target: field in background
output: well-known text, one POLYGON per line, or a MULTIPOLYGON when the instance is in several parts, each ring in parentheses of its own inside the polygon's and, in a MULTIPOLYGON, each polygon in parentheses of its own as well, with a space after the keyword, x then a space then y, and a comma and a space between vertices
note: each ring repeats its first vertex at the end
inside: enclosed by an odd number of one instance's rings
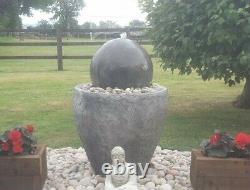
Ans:
MULTIPOLYGON (((64 61, 65 72, 57 72, 56 60, 0 60, 0 133, 12 126, 22 123, 33 123, 37 125, 37 135, 41 143, 46 143, 51 147, 80 146, 80 142, 75 129, 71 103, 73 87, 79 83, 86 83, 90 82, 89 73, 89 68, 90 60, 68 60, 64 61)), ((215 81, 203 82, 200 77, 194 73, 189 76, 181 76, 177 73, 165 72, 161 70, 159 60, 154 59, 154 82, 158 83, 165 86, 169 89, 169 112, 164 131, 161 140, 161 145, 166 148, 172 149, 187 150, 197 147, 203 138, 207 138, 213 131, 216 128, 230 132, 234 134, 238 131, 243 131, 250 132, 249 124, 250 122, 249 111, 236 109, 232 107, 231 102, 242 92, 243 84, 230 88, 224 85, 224 81, 215 81)), ((56 47, 0 47, 0 55, 56 55, 56 47)), ((93 54, 99 48, 95 46, 81 46, 79 47, 63 47, 64 55, 78 55, 93 54)), ((12 39, 6 38, 1 38, 0 41, 12 41, 12 39)), ((146 45, 146 49, 151 53, 152 47, 146 45)))

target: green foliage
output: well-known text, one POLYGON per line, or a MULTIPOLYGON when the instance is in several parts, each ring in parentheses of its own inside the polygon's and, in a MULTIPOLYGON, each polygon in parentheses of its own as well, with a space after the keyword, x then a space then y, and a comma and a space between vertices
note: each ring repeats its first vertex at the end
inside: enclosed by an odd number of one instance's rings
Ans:
POLYGON ((19 10, 20 9, 17 1, 13 0, 7 1, 9 0, 2 0, 4 1, 0 3, 0 28, 4 29, 7 28, 13 29, 20 25, 19 10))
POLYGON ((83 23, 80 27, 82 29, 90 29, 97 28, 97 25, 93 22, 87 22, 83 23))
POLYGON ((76 18, 78 15, 79 17, 79 12, 84 6, 84 1, 82 0, 55 0, 55 1, 52 6, 48 9, 48 11, 54 13, 53 20, 57 20, 57 22, 61 27, 66 29, 73 28, 78 25, 76 18))
POLYGON ((47 8, 47 6, 52 4, 55 0, 31 0, 33 1, 29 0, 10 0, 12 1, 16 1, 18 2, 19 12, 20 16, 22 14, 26 15, 30 15, 31 14, 31 10, 32 8, 35 9, 41 9, 43 10, 47 8))
POLYGON ((201 150, 203 154, 209 157, 218 157, 223 158, 227 157, 246 158, 250 158, 250 147, 249 140, 248 140, 250 136, 246 133, 238 133, 234 139, 229 133, 225 132, 223 133, 219 132, 215 132, 210 138, 211 139, 203 140, 200 146, 201 150))
POLYGON ((5 131, 1 136, 0 134, 0 156, 7 156, 5 155, 12 156, 18 154, 26 155, 30 154, 34 154, 35 152, 37 141, 36 137, 33 136, 33 133, 34 129, 32 125, 28 125, 24 126, 19 126, 14 128, 10 130, 5 131))
POLYGON ((154 0, 138 0, 139 6, 142 10, 142 11, 147 13, 151 13, 154 7, 156 1, 154 0))
POLYGON ((108 20, 106 21, 100 21, 99 24, 99 28, 119 28, 120 26, 114 21, 108 20))
POLYGON ((46 20, 41 20, 38 22, 38 26, 37 24, 36 29, 46 30, 48 29, 52 29, 55 27, 46 20))
POLYGON ((132 20, 129 24, 130 27, 145 27, 146 25, 144 21, 136 20, 132 20))
POLYGON ((19 16, 22 15, 30 15, 31 13, 31 9, 44 9, 54 1, 54 0, 7 0, 1 0, 0 5, 0 28, 5 29, 3 28, 14 29, 21 26, 21 20, 19 16))
MULTIPOLYGON (((209 140, 203 140, 200 146, 203 153, 205 155, 209 157, 219 157, 223 158, 232 156, 233 151, 234 153, 235 147, 234 138, 227 133, 222 133, 218 132, 220 133, 214 134, 212 135, 209 140), (215 135, 217 135, 216 139, 215 136, 215 135), (210 139, 214 138, 213 140, 210 139)), ((236 154, 233 156, 237 157, 238 155, 239 157, 241 156, 236 154)))
POLYGON ((153 0, 141 0, 141 4, 148 13, 148 19, 152 28, 152 37, 154 42, 155 50, 162 59, 164 63, 162 65, 164 69, 170 68, 173 72, 177 68, 181 74, 189 74, 194 70, 201 76, 203 80, 208 80, 212 78, 218 79, 222 79, 231 86, 250 76, 250 0, 163 0, 159 0, 152 5, 153 0), (151 9, 148 8, 151 2, 151 9))

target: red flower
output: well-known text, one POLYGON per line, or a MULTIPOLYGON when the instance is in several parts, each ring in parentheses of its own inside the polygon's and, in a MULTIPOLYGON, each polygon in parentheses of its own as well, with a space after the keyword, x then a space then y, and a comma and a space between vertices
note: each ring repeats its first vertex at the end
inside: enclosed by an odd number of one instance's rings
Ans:
POLYGON ((16 145, 12 147, 12 151, 15 153, 23 153, 24 150, 22 145, 16 145))
POLYGON ((210 144, 215 145, 216 145, 220 142, 221 138, 221 134, 220 133, 217 133, 213 134, 210 138, 210 144))
POLYGON ((13 129, 15 130, 10 131, 9 135, 8 139, 9 137, 9 140, 13 141, 17 141, 21 139, 22 137, 22 133, 20 131, 13 129))
POLYGON ((26 125, 26 129, 31 133, 35 132, 34 131, 34 129, 33 125, 29 124, 30 125, 26 125))
POLYGON ((245 149, 247 145, 250 145, 250 135, 242 132, 240 133, 238 133, 235 138, 235 142, 240 148, 245 149))
POLYGON ((22 139, 17 139, 19 140, 12 141, 12 145, 14 146, 23 145, 23 143, 22 139))
POLYGON ((10 147, 8 143, 6 142, 4 143, 2 143, 2 150, 6 152, 9 151, 10 147))
POLYGON ((12 151, 15 153, 23 153, 24 149, 23 148, 23 143, 22 139, 18 139, 20 140, 12 141, 13 148, 12 146, 12 151))

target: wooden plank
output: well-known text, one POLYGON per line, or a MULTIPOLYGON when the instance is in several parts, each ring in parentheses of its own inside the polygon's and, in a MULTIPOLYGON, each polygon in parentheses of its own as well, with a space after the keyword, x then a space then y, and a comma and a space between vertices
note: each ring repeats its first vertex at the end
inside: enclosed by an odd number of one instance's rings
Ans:
POLYGON ((196 189, 197 184, 196 179, 197 181, 197 175, 196 177, 197 173, 197 166, 196 162, 197 156, 193 150, 191 153, 191 159, 190 174, 190 180, 193 187, 194 188, 196 189))
MULTIPOLYGON (((84 55, 82 56, 63 56, 63 59, 92 59, 94 55, 84 55)), ((148 55, 152 58, 159 58, 154 54, 153 54, 148 55)), ((1 55, 0 58, 1 60, 1 55)))
POLYGON ((57 44, 57 42, 9 42, 11 43, 7 42, 2 42, 1 44, 0 42, 0 46, 56 46, 57 44))
MULTIPOLYGON (((94 32, 92 33, 99 32, 128 32, 128 31, 132 32, 148 30, 152 29, 148 27, 144 28, 138 27, 135 27, 131 28, 107 28, 89 29, 71 29, 67 30, 65 29, 61 31, 64 32, 72 32, 87 33, 94 32)), ((44 33, 49 32, 53 33, 52 32, 56 33, 56 29, 15 29, 17 30, 9 29, 2 29, 0 32, 39 32, 44 33)))
POLYGON ((200 160, 207 160, 216 161, 220 161, 218 162, 223 161, 223 162, 226 161, 234 161, 232 162, 237 161, 249 161, 249 159, 245 158, 224 158, 208 157, 204 156, 200 150, 196 149, 192 150, 192 153, 200 160))
POLYGON ((60 30, 57 30, 57 57, 58 71, 63 71, 63 60, 62 55, 63 57, 62 42, 62 34, 60 30))
MULTIPOLYGON (((4 156, 0 157, 0 178, 4 176, 9 176, 7 177, 14 176, 31 176, 36 175, 40 176, 41 174, 41 158, 44 157, 45 151, 46 151, 46 147, 44 146, 40 146, 39 148, 38 146, 38 150, 37 154, 33 155, 15 156, 4 156)), ((46 170, 46 169, 47 168, 43 169, 46 170)))
POLYGON ((92 59, 93 57, 93 55, 86 55, 82 56, 63 56, 63 59, 92 59))
POLYGON ((246 177, 250 179, 250 161, 249 159, 237 158, 220 158, 206 157, 202 155, 200 151, 193 151, 196 156, 196 164, 199 169, 198 174, 196 175, 203 176, 223 177, 246 177), (236 175, 237 172, 237 176, 236 175))
MULTIPOLYGON (((41 169, 40 173, 41 171, 40 175, 42 179, 43 182, 45 182, 47 178, 48 173, 47 170, 48 172, 47 165, 47 152, 46 150, 44 151, 43 152, 41 148, 40 150, 42 151, 42 152, 38 153, 42 155, 41 156, 40 165, 41 169)), ((46 145, 45 148, 46 149, 46 145)))
POLYGON ((57 56, 0 56, 0 61, 1 59, 5 60, 16 59, 14 60, 19 59, 57 59, 57 56))
POLYGON ((47 177, 47 171, 46 150, 46 146, 44 145, 39 145, 37 151, 38 152, 34 155, 18 156, 6 156, 0 157, 0 190, 42 190, 47 177))
POLYGON ((231 190, 238 189, 245 190, 249 189, 250 185, 250 160, 241 158, 219 158, 209 157, 203 156, 200 150, 193 150, 191 157, 190 178, 192 186, 196 190, 231 190))
POLYGON ((0 189, 3 190, 42 190, 45 182, 41 177, 35 176, 34 177, 30 176, 28 176, 10 177, 7 176, 7 177, 0 178, 0 189))
POLYGON ((194 188, 194 190, 249 190, 249 179, 235 177, 227 178, 223 177, 219 178, 209 177, 197 177, 197 186, 192 188, 194 188))
MULTIPOLYGON (((107 42, 105 41, 90 41, 88 42, 63 42, 62 45, 65 46, 93 46, 102 45, 107 42)), ((144 45, 152 45, 152 41, 148 40, 146 40, 138 42, 139 44, 144 45)), ((1 42, 0 45, 1 47, 1 42)))
POLYGON ((1 161, 0 166, 1 170, 0 173, 0 177, 5 176, 25 176, 40 175, 40 158, 34 158, 30 159, 26 158, 19 158, 13 157, 15 158, 5 159, 0 159, 1 161))
MULTIPOLYGON (((1 43, 0 41, 0 46, 57 46, 57 42, 19 42, 1 43)), ((90 41, 88 42, 62 42, 62 46, 95 46, 102 45, 106 42, 104 41, 90 41)), ((140 41, 142 42, 138 42, 142 45, 152 45, 152 41, 140 41)))
MULTIPOLYGON (((22 176, 16 177, 12 177, 6 176, 2 178, 0 178, 0 189, 3 190, 33 190, 34 183, 33 181, 33 177, 22 176)), ((38 188, 38 190, 39 190, 42 188, 38 188)), ((37 181, 36 182, 37 184, 37 181)))
MULTIPOLYGON (((13 42, 9 43, 0 43, 0 46, 57 46, 57 42, 13 42)), ((106 42, 101 41, 97 41, 95 42, 61 42, 62 46, 91 46, 102 45, 106 42)))
POLYGON ((65 46, 95 46, 102 45, 106 42, 104 41, 91 41, 93 42, 90 41, 88 42, 63 42, 62 45, 65 46))
POLYGON ((52 32, 56 33, 56 29, 1 29, 0 32, 11 32, 13 33, 24 32, 28 33, 37 32, 45 33, 49 32, 53 33, 52 32))
MULTIPOLYGON (((24 59, 24 60, 41 59, 57 59, 57 56, 0 56, 0 60, 16 60, 20 59, 18 60, 24 59)), ((62 59, 92 59, 93 57, 93 55, 86 55, 80 56, 81 55, 77 56, 62 56, 62 59)), ((151 55, 150 54, 151 58, 156 58, 156 56, 155 55, 151 55)))
MULTIPOLYGON (((9 60, 14 59, 12 60, 21 59, 56 59, 59 57, 57 56, 0 56, 0 61, 1 59, 6 60, 4 59, 9 60)), ((93 55, 85 55, 83 56, 62 56, 62 59, 92 59, 93 55)))

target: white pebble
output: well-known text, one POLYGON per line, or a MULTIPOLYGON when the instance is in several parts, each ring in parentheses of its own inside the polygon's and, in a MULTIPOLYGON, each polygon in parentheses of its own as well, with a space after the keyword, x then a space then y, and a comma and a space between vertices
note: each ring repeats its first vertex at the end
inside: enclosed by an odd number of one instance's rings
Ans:
POLYGON ((163 186, 162 184, 159 188, 159 190, 172 190, 172 187, 168 184, 164 184, 163 186))
POLYGON ((80 180, 79 184, 83 186, 87 187, 91 185, 91 179, 89 177, 85 177, 87 178, 82 178, 84 179, 80 180))
POLYGON ((95 190, 104 190, 105 185, 103 184, 105 183, 100 183, 96 186, 95 190))
POLYGON ((96 189, 92 186, 89 186, 85 189, 88 190, 94 190, 96 189))
MULTIPOLYGON (((55 149, 47 148, 48 172, 48 178, 44 186, 43 190, 104 190, 104 186, 105 178, 94 174, 84 149, 82 148, 75 149, 70 147, 65 147, 67 148, 55 149)), ((142 179, 138 178, 138 189, 141 190, 191 190, 190 177, 189 175, 190 171, 191 156, 190 152, 173 151, 171 150, 163 149, 159 146, 157 146, 149 168, 146 177, 142 179)), ((136 89, 130 88, 125 90, 116 89, 119 95, 123 95, 123 92, 127 93, 128 92, 137 91, 142 92, 142 89, 136 89)), ((106 90, 92 87, 92 90, 97 91, 108 91, 106 90)), ((91 86, 86 86, 85 90, 90 89, 91 86)), ((107 88, 107 89, 112 91, 115 89, 107 88)))
POLYGON ((151 190, 149 189, 154 189, 155 188, 155 184, 152 182, 147 182, 145 185, 146 189, 151 190))
POLYGON ((75 190, 75 188, 71 186, 68 186, 67 190, 75 190))

